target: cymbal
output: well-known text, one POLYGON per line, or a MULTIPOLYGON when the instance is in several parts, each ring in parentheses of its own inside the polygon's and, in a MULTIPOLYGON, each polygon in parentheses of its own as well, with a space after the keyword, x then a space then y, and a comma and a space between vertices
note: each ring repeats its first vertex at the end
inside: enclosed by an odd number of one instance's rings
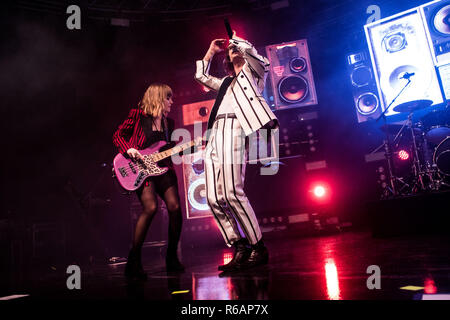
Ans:
MULTIPOLYGON (((394 135, 398 133, 403 126, 404 125, 398 124, 388 124, 380 126, 380 130, 381 130, 386 133, 386 132, 394 135)), ((413 128, 415 134, 421 133, 421 130, 418 128, 413 128)), ((404 130, 407 132, 411 132, 409 131, 410 129, 406 126, 405 125, 404 130)))
POLYGON ((409 113, 422 109, 426 108, 432 105, 433 101, 431 100, 415 100, 407 102, 397 105, 393 110, 397 112, 402 112, 409 113))

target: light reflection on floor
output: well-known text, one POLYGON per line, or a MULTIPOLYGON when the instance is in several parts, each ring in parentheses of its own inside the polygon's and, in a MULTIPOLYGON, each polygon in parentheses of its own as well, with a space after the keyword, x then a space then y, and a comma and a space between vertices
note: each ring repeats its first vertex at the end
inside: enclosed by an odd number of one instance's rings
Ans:
POLYGON ((192 284, 193 300, 232 300, 232 286, 230 278, 220 278, 216 276, 203 276, 193 273, 192 276, 192 284))
POLYGON ((325 264, 325 273, 326 279, 327 293, 330 300, 341 300, 339 284, 338 273, 336 265, 333 259, 328 259, 326 263, 325 264))
POLYGON ((149 276, 148 281, 141 283, 128 283, 123 276, 124 265, 109 266, 105 264, 88 267, 81 266, 83 281, 83 290, 75 292, 65 289, 66 274, 52 270, 46 275, 41 273, 29 274, 22 283, 12 283, 9 291, 4 292, 4 296, 26 291, 32 297, 65 299, 96 298, 159 300, 173 299, 180 300, 310 300, 380 299, 410 300, 419 294, 448 294, 450 290, 450 258, 448 254, 448 236, 414 237, 402 237, 385 239, 373 239, 369 233, 362 232, 356 233, 349 232, 321 237, 265 240, 270 256, 268 265, 249 270, 227 274, 220 273, 216 266, 229 262, 232 257, 232 251, 227 247, 195 248, 186 248, 181 257, 187 269, 184 273, 167 273, 164 266, 164 255, 159 252, 152 254, 148 250, 144 262, 144 267, 149 276), (369 290, 366 282, 369 276, 366 272, 369 265, 379 265, 381 272, 381 290, 369 290), (420 288, 414 291, 401 289, 408 286, 420 288))

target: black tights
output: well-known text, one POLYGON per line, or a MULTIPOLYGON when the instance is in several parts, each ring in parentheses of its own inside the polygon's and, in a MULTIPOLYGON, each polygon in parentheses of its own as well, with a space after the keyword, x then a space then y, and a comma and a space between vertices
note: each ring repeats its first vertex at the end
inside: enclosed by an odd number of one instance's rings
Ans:
MULTIPOLYGON (((133 249, 140 251, 144 242, 147 232, 153 218, 157 211, 157 198, 154 183, 149 181, 149 185, 144 187, 140 192, 137 192, 138 197, 143 207, 143 211, 137 221, 133 243, 133 249)), ((168 233, 169 237, 167 253, 169 255, 176 254, 182 226, 182 216, 177 186, 171 186, 164 192, 163 199, 167 208, 169 216, 169 226, 168 233)))

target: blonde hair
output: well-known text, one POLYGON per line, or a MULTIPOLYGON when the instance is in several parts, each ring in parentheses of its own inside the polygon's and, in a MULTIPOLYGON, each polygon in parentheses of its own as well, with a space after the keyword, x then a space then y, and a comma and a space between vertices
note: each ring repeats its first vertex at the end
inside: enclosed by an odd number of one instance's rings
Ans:
POLYGON ((162 114, 164 107, 164 101, 169 97, 167 96, 172 96, 172 89, 168 85, 159 83, 152 83, 147 89, 142 99, 139 103, 139 107, 143 110, 144 113, 153 117, 158 117, 162 114))

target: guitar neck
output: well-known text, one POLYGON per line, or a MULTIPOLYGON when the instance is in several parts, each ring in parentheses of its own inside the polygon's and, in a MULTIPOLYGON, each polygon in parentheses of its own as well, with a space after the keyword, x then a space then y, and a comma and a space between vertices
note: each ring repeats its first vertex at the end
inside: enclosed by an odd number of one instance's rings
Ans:
POLYGON ((195 143, 194 141, 190 141, 190 142, 177 146, 174 147, 170 149, 154 154, 153 157, 157 159, 159 161, 172 156, 172 155, 177 154, 187 149, 192 147, 195 143))

